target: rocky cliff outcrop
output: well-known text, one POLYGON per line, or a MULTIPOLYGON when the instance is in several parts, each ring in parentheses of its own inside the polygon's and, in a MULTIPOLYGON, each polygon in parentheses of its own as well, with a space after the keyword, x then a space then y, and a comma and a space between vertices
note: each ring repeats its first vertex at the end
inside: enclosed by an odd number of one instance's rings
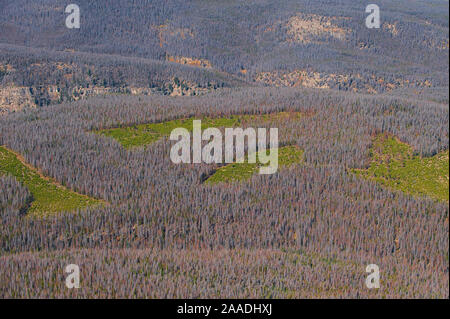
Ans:
POLYGON ((34 108, 51 104, 56 104, 65 101, 74 101, 96 95, 115 94, 148 95, 159 94, 173 96, 186 96, 201 95, 217 88, 211 85, 204 87, 175 78, 160 87, 151 88, 137 87, 104 87, 98 86, 82 87, 78 86, 72 87, 62 87, 53 85, 38 87, 22 87, 11 85, 0 87, 0 116, 10 112, 20 111, 25 108, 34 108))
POLYGON ((255 81, 264 83, 271 86, 302 87, 326 89, 336 89, 348 91, 374 94, 382 92, 388 92, 397 88, 414 87, 418 88, 431 87, 432 83, 428 80, 420 81, 411 81, 407 79, 396 78, 389 80, 379 76, 355 74, 351 75, 335 74, 330 74, 304 70, 284 71, 279 70, 270 72, 261 72, 255 75, 255 81))
POLYGON ((12 111, 16 111, 20 110, 25 107, 32 107, 30 108, 36 107, 35 99, 33 97, 30 91, 30 88, 25 87, 11 86, 5 87, 0 87, 0 115, 12 111))
POLYGON ((286 26, 287 28, 288 42, 306 43, 319 42, 329 37, 341 40, 345 40, 350 30, 339 26, 337 22, 346 18, 344 17, 328 17, 312 14, 306 14, 300 13, 289 19, 286 26))
POLYGON ((165 59, 169 62, 176 62, 174 63, 184 64, 192 66, 207 68, 212 68, 212 65, 208 60, 204 59, 194 58, 184 57, 180 57, 167 55, 165 59))

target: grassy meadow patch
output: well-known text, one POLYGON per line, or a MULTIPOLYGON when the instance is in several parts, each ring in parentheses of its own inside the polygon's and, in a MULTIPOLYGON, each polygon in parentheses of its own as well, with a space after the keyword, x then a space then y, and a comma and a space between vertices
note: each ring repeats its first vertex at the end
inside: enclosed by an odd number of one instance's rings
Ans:
MULTIPOLYGON (((147 145, 155 142, 164 136, 169 136, 173 129, 178 128, 184 128, 192 132, 194 118, 180 119, 157 123, 142 124, 116 128, 97 130, 95 133, 110 137, 115 139, 124 147, 128 149, 141 146, 147 145)), ((216 118, 199 118, 202 122, 202 130, 212 127, 232 127, 243 126, 260 121, 268 122, 275 121, 297 119, 302 115, 298 112, 279 112, 279 113, 256 115, 233 115, 228 117, 216 118)))
POLYGON ((65 211, 73 211, 90 206, 101 204, 102 201, 74 192, 41 175, 36 169, 25 163, 14 153, 4 147, 0 146, 0 174, 9 174, 15 177, 21 183, 26 186, 33 196, 33 200, 27 214, 38 216, 42 216, 65 211))
POLYGON ((400 142, 397 138, 380 135, 374 141, 372 148, 370 149, 371 163, 369 169, 354 169, 353 172, 360 176, 377 182, 392 189, 399 190, 406 193, 417 196, 427 196, 438 200, 449 201, 449 151, 442 152, 432 157, 422 157, 414 154, 412 149, 409 145, 400 142))
MULTIPOLYGON (((263 165, 258 162, 258 155, 256 163, 250 163, 246 162, 242 163, 231 163, 227 165, 221 167, 216 170, 204 183, 213 183, 226 182, 241 181, 249 179, 253 174, 257 173, 258 169, 263 165)), ((295 146, 286 146, 278 148, 278 169, 300 163, 303 161, 303 150, 295 146)))

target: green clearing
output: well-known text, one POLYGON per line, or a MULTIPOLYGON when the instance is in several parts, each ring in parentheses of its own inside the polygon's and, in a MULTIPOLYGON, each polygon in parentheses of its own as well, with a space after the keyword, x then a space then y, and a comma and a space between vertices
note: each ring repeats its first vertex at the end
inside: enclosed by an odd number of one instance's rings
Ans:
MULTIPOLYGON (((249 179, 252 175, 256 173, 260 166, 264 166, 258 162, 258 155, 256 163, 250 163, 246 162, 242 163, 232 163, 221 167, 217 169, 215 173, 208 178, 204 183, 213 183, 226 182, 241 181, 249 179)), ((285 146, 278 149, 278 169, 300 163, 303 161, 303 150, 302 150, 295 146, 285 146)))
POLYGON ((26 186, 33 196, 33 200, 28 210, 28 215, 39 216, 44 216, 59 212, 66 212, 101 204, 103 202, 74 192, 41 175, 38 171, 30 166, 23 163, 16 154, 4 147, 0 146, 0 174, 9 174, 15 177, 21 183, 26 186))
MULTIPOLYGON (((93 132, 95 133, 110 137, 115 139, 127 149, 147 145, 155 142, 164 136, 169 136, 172 131, 176 128, 184 128, 192 132, 194 118, 187 119, 180 119, 157 123, 142 124, 125 127, 98 130, 93 132)), ((279 113, 256 115, 234 115, 229 117, 217 118, 199 118, 202 122, 202 130, 212 127, 234 127, 260 121, 266 122, 284 120, 297 119, 301 116, 299 112, 279 112, 279 113)))
POLYGON ((449 201, 449 151, 442 152, 432 157, 423 157, 414 155, 411 147, 395 138, 381 135, 375 139, 369 154, 372 160, 369 169, 353 169, 352 171, 360 176, 377 182, 392 189, 401 191, 416 196, 427 196, 438 200, 449 201))

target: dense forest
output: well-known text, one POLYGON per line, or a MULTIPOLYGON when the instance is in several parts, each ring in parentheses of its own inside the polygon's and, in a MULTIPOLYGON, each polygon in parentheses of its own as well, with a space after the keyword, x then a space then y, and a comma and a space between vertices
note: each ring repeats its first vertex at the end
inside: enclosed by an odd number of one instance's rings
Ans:
MULTIPOLYGON (((448 192, 439 197, 405 192, 389 185, 401 183, 391 170, 375 170, 373 180, 354 172, 373 169, 376 141, 384 138, 412 151, 408 159, 440 159, 446 165, 433 186, 448 188, 449 104, 448 1, 378 1, 383 16, 381 29, 367 29, 364 24, 366 2, 321 0, 245 1, 156 0, 152 1, 78 1, 81 11, 81 29, 67 29, 64 24, 66 3, 58 0, 0 2, 0 298, 449 298, 449 219, 448 192), (116 137, 98 133, 186 119, 221 119, 233 116, 243 120, 253 115, 252 127, 278 127, 279 146, 293 146, 302 151, 302 161, 270 175, 253 175, 248 179, 232 182, 205 183, 221 166, 217 164, 174 164, 169 157, 173 141, 166 135, 133 148, 124 147, 116 137), (85 198, 88 204, 70 210, 55 208, 37 213, 33 204, 40 199, 49 208, 55 202, 41 190, 51 184, 65 200, 85 198), (75 263, 81 268, 81 289, 66 289, 64 266, 75 263), (367 264, 378 264, 381 275, 381 289, 367 289, 364 284, 367 264), (284 112, 299 114, 298 118, 288 120, 276 115, 284 112)), ((392 164, 391 152, 381 154, 383 163, 392 164)), ((415 170, 413 180, 424 178, 415 170)), ((405 169, 404 162, 393 163, 405 169)))
POLYGON ((3 31, 0 37, 1 42, 19 45, 50 48, 60 50, 69 49, 73 50, 137 56, 154 59, 164 59, 167 54, 208 59, 217 69, 237 74, 243 67, 251 72, 314 67, 319 71, 346 71, 366 73, 370 71, 391 73, 400 67, 397 63, 414 65, 417 69, 411 74, 416 76, 423 71, 441 73, 443 82, 448 68, 442 68, 443 57, 448 56, 448 27, 447 2, 438 0, 428 1, 415 1, 414 6, 407 1, 381 1, 377 4, 383 9, 383 24, 395 26, 395 32, 389 32, 389 27, 378 31, 365 28, 364 24, 366 1, 352 1, 306 0, 302 1, 286 0, 281 4, 271 1, 202 1, 194 0, 118 1, 77 1, 81 11, 81 26, 79 30, 68 30, 63 23, 66 16, 64 10, 66 3, 59 0, 33 1, 22 0, 13 2, 1 1, 3 31), (289 41, 286 22, 299 12, 308 20, 312 15, 337 18, 332 21, 337 28, 348 30, 346 41, 337 39, 327 33, 314 35, 314 41, 298 42, 289 41), (368 50, 360 50, 360 43, 364 43, 368 50))
MULTIPOLYGON (((19 195, 21 187, 8 179, 2 180, 7 190, 2 212, 2 251, 7 254, 31 251, 49 251, 73 249, 140 249, 149 248, 169 250, 212 249, 291 249, 328 258, 342 258, 357 263, 360 259, 387 260, 393 276, 426 276, 405 286, 399 281, 395 297, 447 296, 448 276, 448 204, 401 194, 355 176, 347 169, 368 166, 368 152, 373 136, 380 133, 392 134, 411 145, 418 154, 430 156, 448 148, 448 110, 435 104, 413 103, 399 99, 331 93, 318 96, 315 90, 304 90, 259 88, 221 91, 198 97, 174 97, 156 96, 96 98, 13 115, 1 119, 0 143, 23 154, 28 162, 70 189, 107 201, 111 205, 39 219, 22 217, 19 211, 26 199, 26 193, 19 195), (281 171, 271 177, 256 175, 250 181, 226 186, 203 184, 201 176, 215 168, 206 164, 183 166, 173 164, 168 157, 170 144, 166 138, 146 147, 128 151, 113 139, 92 133, 93 129, 150 122, 158 122, 174 118, 269 113, 284 110, 313 114, 293 122, 279 122, 280 143, 291 142, 305 150, 305 164, 281 171), (433 286, 422 286, 418 283, 427 278, 433 278, 433 286), (426 269, 418 274, 415 269, 420 265, 426 269)), ((33 260, 23 255, 25 267, 38 267, 33 260)), ((125 258, 139 258, 139 252, 128 251, 125 258)), ((2 292, 8 296, 14 293, 7 285, 2 292)), ((56 293, 55 287, 49 287, 42 294, 56 293)), ((101 262, 87 258, 87 264, 101 262)), ((109 274, 110 285, 117 278, 109 274)), ((389 293, 383 290, 377 296, 389 293)), ((66 296, 70 292, 57 292, 66 296)), ((182 296, 175 292, 170 296, 182 296)))
MULTIPOLYGON (((79 99, 79 95, 87 96, 105 93, 127 93, 138 87, 145 94, 159 93, 170 95, 178 84, 173 82, 174 77, 191 90, 181 88, 182 95, 198 94, 205 91, 197 87, 213 89, 225 86, 243 86, 245 82, 256 82, 267 85, 321 87, 354 92, 379 93, 401 90, 400 94, 418 92, 424 96, 448 86, 448 3, 444 1, 416 1, 413 6, 406 1, 381 1, 383 23, 380 29, 368 29, 364 25, 366 3, 362 1, 297 1, 285 0, 282 5, 272 1, 181 1, 177 0, 129 1, 77 1, 81 14, 80 29, 68 29, 65 25, 65 2, 58 0, 0 2, 0 88, 14 86, 30 89, 28 104, 40 106, 79 99), (178 60, 193 59, 192 63, 203 62, 210 70, 202 70, 174 65, 178 60), (90 92, 92 87, 108 89, 90 92)), ((448 102, 448 95, 445 88, 436 100, 448 102)))

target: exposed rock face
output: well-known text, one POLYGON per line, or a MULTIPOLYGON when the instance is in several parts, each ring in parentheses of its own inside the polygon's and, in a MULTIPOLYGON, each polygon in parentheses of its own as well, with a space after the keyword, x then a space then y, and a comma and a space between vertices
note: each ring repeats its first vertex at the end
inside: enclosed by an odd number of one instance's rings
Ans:
POLYGON ((384 23, 382 26, 382 28, 386 30, 392 34, 392 36, 396 37, 399 33, 398 28, 397 30, 397 25, 395 22, 394 24, 384 23))
POLYGON ((64 101, 75 101, 90 96, 117 93, 146 95, 153 94, 154 89, 146 88, 136 88, 132 87, 122 88, 98 87, 77 87, 69 88, 52 85, 44 87, 21 87, 10 85, 11 86, 0 87, 0 114, 5 114, 12 111, 19 111, 25 108, 34 108, 64 101))
POLYGON ((11 86, 5 87, 0 87, 0 115, 6 113, 10 111, 16 111, 20 110, 25 107, 36 107, 35 101, 30 91, 30 88, 25 87, 11 86))
MULTIPOLYGON (((39 75, 42 80, 34 82, 40 85, 19 86, 15 83, 21 83, 22 78, 14 76, 17 70, 9 64, 0 62, 0 114, 5 114, 12 111, 18 111, 24 108, 32 108, 69 101, 74 101, 91 96, 110 94, 122 94, 143 95, 160 94, 174 96, 181 96, 200 95, 208 92, 218 87, 213 85, 199 85, 176 77, 147 86, 133 86, 116 74, 108 78, 97 75, 96 67, 92 65, 79 65, 75 63, 53 62, 32 63, 27 66, 21 72, 39 75)), ((167 56, 168 61, 204 68, 212 68, 211 64, 208 60, 184 57, 167 56)), ((185 36, 182 30, 177 30, 174 34, 185 36)))
POLYGON ((315 88, 321 88, 326 89, 330 88, 331 82, 339 82, 343 83, 348 82, 348 76, 343 75, 329 74, 327 77, 317 72, 309 72, 302 70, 296 70, 292 72, 275 71, 273 72, 262 72, 258 74, 255 79, 256 81, 261 82, 274 86, 302 87, 315 88))
POLYGON ((201 95, 209 92, 215 88, 211 86, 205 87, 201 87, 195 84, 174 78, 169 82, 165 83, 161 88, 128 87, 104 87, 98 86, 82 87, 78 86, 69 88, 53 85, 41 87, 20 87, 12 85, 4 87, 0 86, 0 116, 10 112, 15 111, 19 111, 25 108, 34 108, 51 104, 59 103, 63 101, 74 101, 91 96, 100 95, 113 94, 149 95, 156 94, 160 94, 172 96, 186 96, 201 95))
POLYGON ((339 27, 336 23, 336 21, 346 19, 341 17, 328 17, 311 14, 304 14, 300 13, 290 18, 287 23, 287 33, 289 42, 308 43, 313 42, 317 42, 324 38, 331 37, 340 40, 345 40, 347 35, 351 31, 345 28, 339 27))
POLYGON ((188 96, 201 95, 209 92, 215 88, 210 86, 205 88, 199 86, 195 84, 184 81, 180 81, 178 78, 174 78, 173 80, 165 85, 164 92, 165 95, 176 96, 188 96))
POLYGON ((212 68, 212 64, 207 60, 205 59, 201 59, 185 57, 178 57, 167 55, 166 60, 170 62, 174 62, 176 63, 189 65, 199 67, 208 68, 212 68))
POLYGON ((291 72, 285 71, 261 72, 256 75, 255 81, 264 83, 273 86, 302 87, 326 89, 336 89, 374 94, 386 91, 388 92, 397 88, 412 87, 422 88, 425 87, 431 87, 432 83, 428 80, 421 82, 412 82, 406 79, 397 78, 393 80, 389 81, 383 78, 372 75, 363 76, 358 74, 352 76, 339 74, 328 74, 303 70, 296 70, 291 72))

